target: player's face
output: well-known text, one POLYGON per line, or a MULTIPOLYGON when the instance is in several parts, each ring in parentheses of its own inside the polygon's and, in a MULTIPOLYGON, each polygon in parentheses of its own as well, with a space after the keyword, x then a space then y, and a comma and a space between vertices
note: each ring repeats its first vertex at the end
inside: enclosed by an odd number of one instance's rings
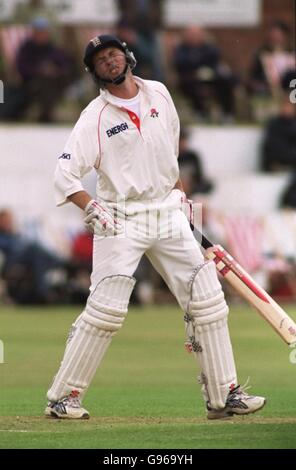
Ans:
POLYGON ((125 67, 126 63, 126 58, 124 53, 119 49, 114 47, 110 47, 97 52, 94 56, 93 61, 95 70, 98 76, 102 78, 109 79, 113 79, 122 73, 125 67))

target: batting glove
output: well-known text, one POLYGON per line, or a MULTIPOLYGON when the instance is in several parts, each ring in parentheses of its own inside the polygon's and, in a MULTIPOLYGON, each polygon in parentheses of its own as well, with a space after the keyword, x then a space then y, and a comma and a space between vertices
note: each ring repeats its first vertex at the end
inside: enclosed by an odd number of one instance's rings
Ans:
POLYGON ((86 206, 84 210, 87 215, 84 220, 85 225, 91 233, 101 236, 111 236, 117 235, 123 232, 123 228, 121 224, 116 221, 111 213, 108 208, 106 208, 100 203, 92 199, 86 206))

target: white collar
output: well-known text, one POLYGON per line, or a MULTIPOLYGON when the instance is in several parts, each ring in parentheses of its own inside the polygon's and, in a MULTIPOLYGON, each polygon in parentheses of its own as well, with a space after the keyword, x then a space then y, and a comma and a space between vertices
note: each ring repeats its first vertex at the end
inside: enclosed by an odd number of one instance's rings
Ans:
MULTIPOLYGON (((117 105, 115 97, 106 89, 102 89, 100 95, 104 100, 112 104, 117 105)), ((148 87, 146 85, 144 81, 140 78, 136 76, 133 76, 134 79, 139 88, 139 91, 142 91, 147 94, 150 95, 150 91, 148 87)))

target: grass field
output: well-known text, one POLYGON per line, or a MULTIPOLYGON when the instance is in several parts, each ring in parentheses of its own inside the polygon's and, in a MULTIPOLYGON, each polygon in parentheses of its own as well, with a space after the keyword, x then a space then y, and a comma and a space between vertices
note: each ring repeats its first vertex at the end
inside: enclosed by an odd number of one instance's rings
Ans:
MULTIPOLYGON (((5 347, 5 363, 0 365, 1 386, 0 391, 0 448, 44 448, 151 449, 274 448, 296 448, 296 366, 289 358, 292 352, 261 318, 246 306, 232 306, 230 318, 230 326, 240 382, 243 383, 250 375, 252 387, 250 392, 266 396, 268 400, 265 409, 252 416, 213 422, 206 421, 204 407, 196 380, 197 371, 194 359, 184 351, 182 313, 177 307, 131 308, 124 327, 115 338, 87 395, 84 404, 91 414, 90 421, 74 422, 47 419, 42 416, 45 403, 46 390, 57 368, 63 351, 66 334, 73 319, 80 313, 78 307, 26 308, 2 307, 0 313, 1 337, 5 347)), ((296 309, 290 306, 287 311, 295 318, 296 309)))

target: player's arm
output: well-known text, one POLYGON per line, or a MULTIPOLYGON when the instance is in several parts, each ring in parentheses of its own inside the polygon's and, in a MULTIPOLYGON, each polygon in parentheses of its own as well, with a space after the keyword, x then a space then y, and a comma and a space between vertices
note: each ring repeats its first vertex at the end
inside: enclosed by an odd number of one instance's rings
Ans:
POLYGON ((68 199, 73 203, 81 209, 84 211, 87 205, 92 199, 90 195, 84 190, 82 190, 68 196, 68 199))
MULTIPOLYGON (((70 196, 79 192, 85 192, 81 181, 84 176, 93 169, 96 163, 98 151, 98 145, 96 141, 96 134, 91 125, 86 122, 79 120, 70 135, 66 143, 63 154, 59 156, 54 176, 55 196, 57 205, 60 206, 71 201, 70 196)), ((85 193, 82 201, 79 196, 77 205, 82 208, 80 204, 87 204, 85 193)))
POLYGON ((84 189, 82 185, 81 180, 95 165, 97 158, 97 149, 96 134, 90 126, 82 125, 78 122, 66 144, 64 153, 59 157, 57 167, 55 173, 55 190, 57 205, 62 205, 70 201, 80 208, 86 213, 85 224, 90 231, 100 236, 104 235, 116 235, 122 232, 122 228, 117 222, 108 208, 103 204, 93 199, 84 189))
POLYGON ((179 178, 175 184, 174 189, 178 189, 184 193, 184 191, 181 179, 179 178))

